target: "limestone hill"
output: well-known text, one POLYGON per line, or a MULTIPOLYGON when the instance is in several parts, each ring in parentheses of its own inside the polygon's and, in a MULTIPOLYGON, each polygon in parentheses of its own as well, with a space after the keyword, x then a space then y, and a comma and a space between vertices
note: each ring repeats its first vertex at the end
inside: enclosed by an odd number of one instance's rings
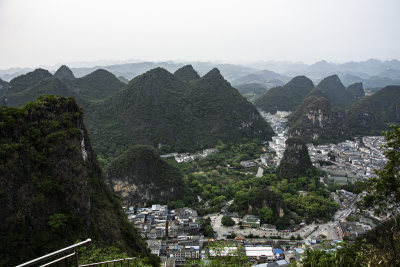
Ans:
POLYGON ((114 190, 122 199, 125 205, 132 205, 147 206, 156 203, 165 203, 191 196, 190 189, 185 188, 182 172, 161 158, 156 150, 150 147, 142 145, 138 145, 133 147, 111 162, 106 171, 106 176, 108 181, 112 186, 114 190))
POLYGON ((166 152, 175 151, 193 151, 215 146, 218 140, 226 142, 240 142, 244 138, 252 139, 257 138, 265 140, 270 139, 273 133, 271 128, 260 115, 253 105, 249 102, 223 78, 217 69, 212 70, 204 76, 189 83, 183 81, 177 77, 184 70, 190 70, 189 66, 174 75, 161 68, 151 70, 133 79, 125 88, 106 100, 94 106, 88 119, 90 130, 96 145, 96 149, 106 158, 111 158, 135 144, 143 144, 156 147, 166 152))
POLYGON ((113 195, 102 174, 82 119, 82 111, 72 98, 54 97, 41 97, 36 101, 25 106, 21 109, 0 107, 0 203, 1 207, 0 218, 0 265, 5 266, 15 265, 69 245, 79 239, 83 240, 89 237, 99 244, 116 246, 126 251, 133 256, 149 256, 156 264, 157 258, 151 256, 146 244, 133 226, 128 222, 117 198, 113 195))
POLYGON ((272 113, 274 114, 278 111, 293 111, 300 105, 303 100, 310 92, 314 88, 314 84, 311 80, 304 76, 297 76, 289 82, 283 86, 270 89, 269 91, 262 95, 255 101, 255 105, 259 108, 266 112, 272 113))

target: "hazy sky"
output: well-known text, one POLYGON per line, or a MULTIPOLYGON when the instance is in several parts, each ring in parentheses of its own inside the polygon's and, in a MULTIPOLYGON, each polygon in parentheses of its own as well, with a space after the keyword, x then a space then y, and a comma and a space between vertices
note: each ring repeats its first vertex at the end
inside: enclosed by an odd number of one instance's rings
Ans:
POLYGON ((181 0, 143 0, 139 1, 127 0, 0 0, 0 68, 46 65, 78 61, 140 59, 145 60, 220 60, 230 62, 244 62, 266 60, 278 60, 301 61, 311 63, 323 59, 334 62, 359 61, 374 58, 385 60, 395 58, 400 59, 400 0, 248 0, 244 1, 226 0, 181 0))

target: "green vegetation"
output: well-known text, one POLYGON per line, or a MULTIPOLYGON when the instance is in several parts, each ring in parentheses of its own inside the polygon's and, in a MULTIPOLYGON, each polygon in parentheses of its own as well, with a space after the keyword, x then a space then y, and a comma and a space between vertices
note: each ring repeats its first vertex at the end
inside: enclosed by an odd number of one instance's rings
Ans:
POLYGON ((349 126, 354 134, 375 135, 379 135, 382 130, 389 130, 389 124, 400 124, 400 114, 399 110, 400 106, 400 86, 387 86, 376 93, 370 96, 363 97, 353 106, 348 115, 349 126))
POLYGON ((105 246, 113 245, 133 256, 148 256, 151 263, 158 263, 157 257, 151 256, 146 245, 135 228, 127 220, 121 208, 120 200, 115 197, 106 183, 92 147, 82 119, 83 115, 81 110, 74 99, 50 96, 45 96, 26 105, 21 109, 4 107, 0 107, 0 182, 1 186, 0 203, 2 210, 0 217, 0 266, 15 265, 70 245, 79 239, 83 240, 89 237, 105 246), (83 144, 86 154, 80 149, 83 144))
POLYGON ((383 169, 375 171, 378 176, 377 178, 371 178, 366 184, 367 195, 363 198, 363 206, 368 207, 374 207, 376 213, 380 214, 383 212, 397 212, 396 204, 400 204, 400 133, 400 129, 397 125, 392 125, 391 130, 383 132, 387 141, 385 157, 389 160, 383 169))
POLYGON ((266 85, 259 83, 248 83, 244 84, 236 85, 234 87, 243 95, 249 94, 260 95, 268 91, 268 89, 266 85))
POLYGON ((202 149, 214 147, 219 139, 227 143, 241 143, 245 139, 259 138, 263 140, 269 140, 273 133, 271 128, 260 115, 254 106, 250 103, 222 77, 218 70, 214 69, 201 78, 187 83, 164 69, 156 68, 132 80, 126 87, 109 98, 93 106, 87 117, 91 134, 100 157, 108 161, 135 144, 144 144, 159 148, 161 153, 174 152, 191 152, 202 149))
POLYGON ((73 97, 82 104, 86 106, 85 103, 78 94, 71 90, 64 82, 59 79, 55 77, 47 77, 49 78, 44 78, 37 82, 37 83, 30 86, 24 90, 16 93, 10 92, 2 99, 1 104, 14 107, 21 107, 27 103, 28 101, 32 101, 38 97, 42 95, 58 95, 66 97, 73 97), (7 98, 7 101, 4 99, 7 98))
POLYGON ((288 118, 288 124, 291 136, 298 136, 302 138, 307 142, 311 142, 317 144, 341 142, 356 135, 380 135, 382 130, 387 130, 390 124, 395 123, 400 123, 400 86, 388 86, 370 96, 364 96, 362 84, 358 83, 350 85, 346 90, 342 84, 336 75, 335 75, 326 78, 304 99, 302 103, 288 118))
POLYGON ((309 142, 317 144, 326 143, 335 143, 346 140, 350 138, 350 133, 347 124, 345 111, 332 109, 330 102, 323 92, 319 89, 314 89, 307 98, 305 98, 301 105, 288 118, 288 123, 290 135, 300 137, 307 143, 309 142))
POLYGON ((350 85, 346 88, 347 93, 352 99, 356 100, 361 98, 366 95, 365 94, 362 83, 358 82, 350 85))
POLYGON ((256 99, 261 95, 267 92, 269 89, 267 86, 261 83, 252 82, 250 83, 242 84, 233 86, 245 97, 250 101, 252 102, 256 99))
POLYGON ((338 209, 338 205, 333 201, 327 201, 327 196, 320 195, 312 193, 305 196, 293 195, 284 199, 287 205, 290 210, 294 210, 300 216, 306 218, 307 222, 311 222, 313 218, 323 219, 321 220, 329 221, 334 213, 338 209))
POLYGON ((125 205, 149 205, 153 203, 164 203, 177 200, 183 200, 187 203, 194 202, 190 188, 185 185, 181 171, 159 156, 158 152, 152 147, 141 145, 133 146, 133 147, 111 162, 105 172, 108 180, 116 193, 120 195, 125 205))
POLYGON ((259 214, 260 220, 264 223, 271 223, 273 218, 273 212, 270 208, 266 207, 262 207, 258 212, 258 216, 259 214))
POLYGON ((340 185, 331 183, 328 183, 328 189, 330 192, 334 192, 339 189, 343 189, 352 193, 357 194, 361 193, 365 188, 365 185, 361 182, 357 181, 354 183, 348 183, 344 185, 340 185))
MULTIPOLYGON (((288 81, 289 77, 287 76, 282 75, 272 71, 267 70, 263 70, 256 73, 252 73, 236 78, 231 82, 235 85, 246 84, 254 82, 264 84, 271 83, 278 80, 280 83, 284 83, 281 81, 288 81)), ((225 69, 224 67, 224 71, 225 73, 225 69)))
POLYGON ((303 266, 325 266, 323 267, 333 266, 398 266, 400 263, 399 253, 400 249, 400 233, 399 229, 400 225, 398 222, 400 218, 393 219, 383 224, 368 232, 364 235, 356 239, 340 244, 341 248, 337 248, 335 252, 326 252, 322 250, 310 250, 306 251, 306 256, 302 262, 303 266))
MULTIPOLYGON (((131 257, 125 252, 118 248, 114 246, 105 246, 97 245, 92 243, 87 246, 80 247, 78 250, 79 260, 79 264, 82 265, 93 263, 122 259, 131 257)), ((130 265, 134 264, 132 265, 139 267, 149 266, 149 258, 145 257, 143 258, 137 257, 134 261, 130 261, 130 265)), ((127 261, 122 263, 116 263, 120 266, 128 266, 127 261)))
POLYGON ((184 180, 193 191, 194 196, 200 200, 196 203, 191 203, 192 207, 199 211, 199 215, 220 211, 229 199, 234 199, 232 205, 227 209, 231 212, 238 212, 241 217, 247 214, 259 215, 262 223, 270 223, 275 225, 280 229, 288 227, 295 222, 299 223, 303 220, 311 221, 317 219, 329 220, 339 206, 330 198, 330 193, 326 187, 318 181, 321 174, 318 170, 310 170, 305 172, 306 176, 282 178, 277 176, 274 169, 264 169, 264 177, 256 178, 257 168, 244 168, 238 163, 237 158, 246 160, 258 157, 262 150, 257 141, 238 145, 229 145, 219 142, 218 148, 219 152, 202 159, 198 159, 192 162, 181 163, 171 162, 181 169, 185 176, 184 180), (298 217, 292 218, 289 211, 295 212, 298 217), (300 195, 299 191, 307 192, 300 195), (310 212, 313 208, 317 212, 310 212))
POLYGON ((317 86, 316 88, 320 90, 329 101, 333 109, 346 109, 350 108, 352 104, 356 103, 356 99, 349 93, 353 90, 346 91, 346 88, 345 88, 337 75, 333 75, 323 79, 317 86))
POLYGON ((52 76, 51 73, 46 70, 40 68, 33 71, 23 75, 17 77, 11 80, 9 84, 11 93, 17 93, 22 91, 36 84, 41 80, 45 78, 48 78, 52 76))
POLYGON ((261 96, 255 101, 255 105, 260 108, 264 111, 274 114, 278 111, 293 111, 300 105, 303 100, 310 92, 314 88, 314 84, 311 80, 304 76, 297 76, 285 85, 281 87, 276 87, 271 89, 267 92, 261 96))
POLYGON ((174 75, 180 79, 185 82, 188 82, 199 79, 200 77, 196 71, 195 71, 191 65, 187 65, 177 70, 174 74, 174 75))
POLYGON ((81 78, 75 79, 73 83, 73 90, 77 92, 82 98, 89 100, 98 100, 103 99, 112 95, 121 89, 126 85, 118 79, 115 75, 103 69, 99 69, 81 78))
POLYGON ((381 131, 384 127, 383 121, 379 119, 375 111, 375 106, 373 100, 371 96, 365 96, 358 101, 351 109, 348 113, 348 123, 353 134, 380 135, 381 131))
POLYGON ((71 81, 75 80, 75 77, 73 73, 66 65, 62 65, 54 74, 54 77, 58 78, 63 81, 67 83, 71 82, 71 81))
POLYGON ((213 238, 214 237, 214 233, 213 229, 211 225, 211 220, 208 216, 205 220, 201 220, 201 230, 203 233, 205 237, 213 238))
POLYGON ((73 97, 85 108, 85 112, 90 112, 89 103, 103 99, 110 96, 126 85, 118 79, 110 72, 100 69, 81 78, 75 78, 72 72, 67 66, 63 65, 56 72, 53 77, 47 70, 39 69, 13 79, 10 83, 11 89, 2 94, 4 95, 0 100, 0 104, 15 107, 21 107, 29 101, 34 101, 39 95, 59 95, 67 97, 73 97))
POLYGON ((309 156, 307 147, 303 140, 299 138, 295 137, 290 137, 285 141, 286 147, 283 157, 278 168, 277 167, 277 172, 278 176, 285 178, 295 178, 309 174, 314 170, 311 160, 309 156))
POLYGON ((9 83, 0 79, 0 97, 4 95, 7 91, 9 86, 9 83))
POLYGON ((233 232, 227 235, 227 239, 235 239, 237 237, 236 233, 233 232))
POLYGON ((233 219, 229 216, 223 216, 221 222, 224 226, 231 226, 235 225, 235 223, 233 219))

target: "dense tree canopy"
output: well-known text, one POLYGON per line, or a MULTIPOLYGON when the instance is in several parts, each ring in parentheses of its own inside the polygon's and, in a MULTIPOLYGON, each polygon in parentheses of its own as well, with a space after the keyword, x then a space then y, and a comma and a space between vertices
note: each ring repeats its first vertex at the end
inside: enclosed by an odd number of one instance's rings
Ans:
POLYGON ((223 216, 221 222, 224 226, 231 226, 235 225, 235 223, 231 217, 229 216, 223 216))

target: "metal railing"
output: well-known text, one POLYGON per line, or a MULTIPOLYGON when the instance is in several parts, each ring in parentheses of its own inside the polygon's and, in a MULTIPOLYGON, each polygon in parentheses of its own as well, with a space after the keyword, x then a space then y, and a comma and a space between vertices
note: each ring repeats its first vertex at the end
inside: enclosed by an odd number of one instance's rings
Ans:
POLYGON ((126 266, 130 267, 130 261, 132 260, 134 261, 134 265, 131 266, 137 266, 136 265, 136 259, 135 257, 133 258, 129 258, 114 260, 103 262, 94 263, 83 265, 78 266, 81 267, 98 266, 106 265, 104 266, 108 266, 112 264, 114 265, 112 266, 116 266, 116 263, 120 263, 120 266, 123 266, 124 263, 126 263, 126 266))
POLYGON ((63 262, 64 262, 64 265, 69 266, 69 259, 74 256, 75 256, 75 266, 78 266, 78 255, 76 250, 80 247, 92 241, 91 240, 90 238, 84 241, 65 248, 59 250, 48 254, 43 256, 24 263, 17 266, 15 267, 23 267, 35 265, 39 265, 40 262, 50 259, 65 253, 73 251, 73 253, 67 255, 44 264, 39 266, 55 266, 63 262))

